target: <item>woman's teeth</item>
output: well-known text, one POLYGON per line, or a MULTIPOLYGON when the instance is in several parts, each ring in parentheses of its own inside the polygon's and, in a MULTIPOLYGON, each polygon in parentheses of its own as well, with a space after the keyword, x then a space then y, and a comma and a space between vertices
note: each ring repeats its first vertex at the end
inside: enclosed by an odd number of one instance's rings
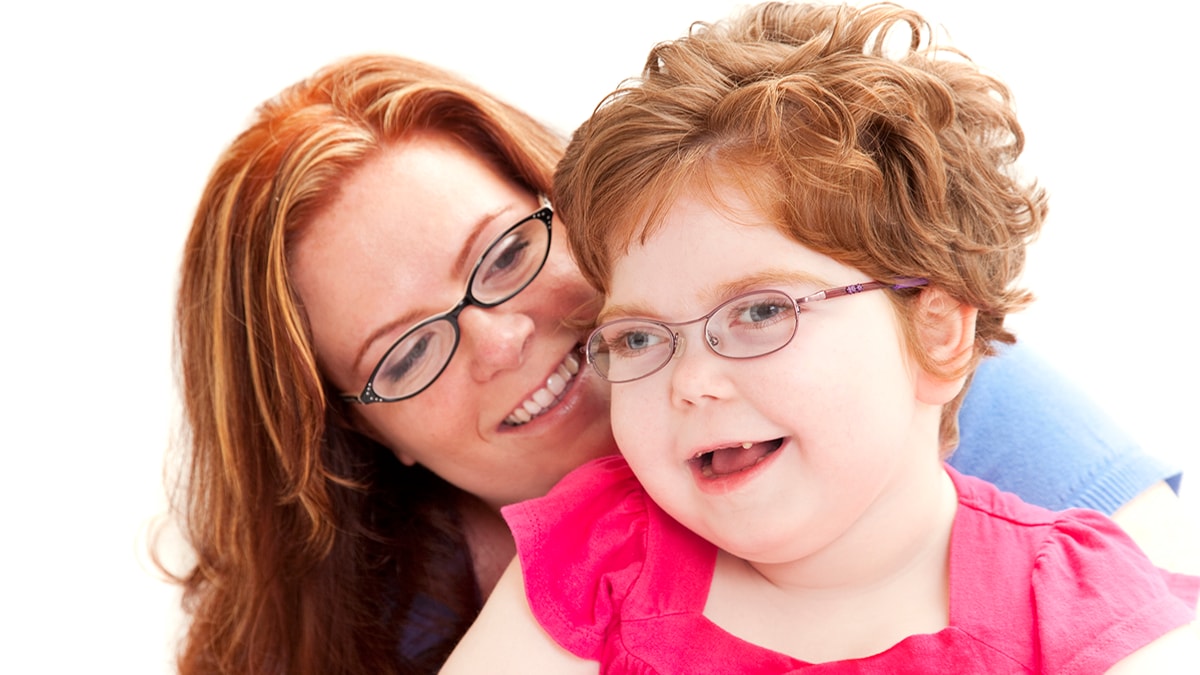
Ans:
POLYGON ((536 391, 505 419, 505 423, 511 426, 516 426, 524 424, 543 413, 558 400, 574 376, 578 373, 580 366, 579 360, 573 350, 564 359, 555 370, 547 379, 544 387, 536 391))

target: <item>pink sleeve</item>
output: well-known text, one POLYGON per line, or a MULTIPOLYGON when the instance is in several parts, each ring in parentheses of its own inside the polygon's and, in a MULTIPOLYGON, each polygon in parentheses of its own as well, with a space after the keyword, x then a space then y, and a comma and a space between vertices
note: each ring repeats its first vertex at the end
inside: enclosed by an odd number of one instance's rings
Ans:
POLYGON ((545 497, 505 507, 502 512, 514 534, 523 571, 527 597, 535 617, 552 638, 569 651, 582 658, 598 660, 605 635, 626 593, 641 571, 646 547, 646 497, 622 458, 608 457, 588 463, 569 474, 545 497))
POLYGON ((1066 511, 1036 558, 1033 576, 1034 598, 1042 657, 1042 671, 1057 673, 1099 673, 1166 633, 1193 620, 1198 580, 1191 577, 1165 574, 1146 558, 1134 542, 1108 518, 1091 510, 1066 511))

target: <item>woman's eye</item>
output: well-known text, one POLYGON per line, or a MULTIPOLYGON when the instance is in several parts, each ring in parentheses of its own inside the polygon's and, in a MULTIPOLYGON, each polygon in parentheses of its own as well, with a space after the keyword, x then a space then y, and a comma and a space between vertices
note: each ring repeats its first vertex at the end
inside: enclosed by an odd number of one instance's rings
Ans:
POLYGON ((419 366, 426 353, 432 338, 431 334, 424 334, 414 341, 407 341, 388 356, 386 365, 378 374, 391 382, 400 382, 419 366))
POLYGON ((520 269, 528 251, 530 244, 528 240, 517 235, 513 235, 498 244, 488 255, 486 267, 483 271, 485 275, 484 282, 488 281, 495 277, 520 269))

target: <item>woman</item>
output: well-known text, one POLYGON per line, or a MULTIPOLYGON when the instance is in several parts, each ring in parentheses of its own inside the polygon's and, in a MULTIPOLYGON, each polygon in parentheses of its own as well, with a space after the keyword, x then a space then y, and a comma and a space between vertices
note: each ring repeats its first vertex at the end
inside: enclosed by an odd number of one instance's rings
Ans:
MULTIPOLYGON (((192 621, 178 661, 181 672, 370 673, 435 671, 468 625, 514 551, 511 537, 496 512, 501 505, 542 494, 568 471, 588 459, 612 452, 605 386, 578 366, 577 346, 590 322, 595 298, 567 254, 563 230, 538 195, 552 196, 551 176, 563 143, 535 121, 466 82, 425 64, 394 57, 364 57, 337 63, 263 104, 255 121, 223 154, 209 179, 185 248, 176 313, 189 446, 179 508, 197 563, 181 580, 192 621)), ((959 457, 1007 456, 989 479, 1018 486, 1052 474, 1054 499, 1082 500, 1076 485, 1103 483, 1118 505, 1171 473, 1119 439, 1097 439, 1070 452, 1043 458, 1039 449, 1064 445, 1059 437, 1025 448, 991 444, 994 433, 1010 427, 1066 437, 1088 420, 1057 381, 1029 377, 1028 356, 1018 350, 982 372, 972 389, 994 399, 964 417, 964 440, 977 433, 987 445, 962 446, 959 457), (1021 402, 1030 395, 1050 400, 1057 409, 1032 418, 1021 402)), ((1134 509, 1159 519, 1162 488, 1151 488, 1150 502, 1134 509)))

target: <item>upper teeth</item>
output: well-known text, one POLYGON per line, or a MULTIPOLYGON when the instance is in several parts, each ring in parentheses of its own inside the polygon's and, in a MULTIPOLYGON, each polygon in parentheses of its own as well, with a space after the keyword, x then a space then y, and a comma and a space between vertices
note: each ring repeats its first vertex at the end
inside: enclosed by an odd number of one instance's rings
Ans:
MULTIPOLYGON (((693 459, 699 459, 715 451, 715 450, 711 451, 701 451, 696 453, 693 457, 693 459)), ((747 441, 740 444, 743 449, 750 449, 754 444, 753 442, 747 441)))
POLYGON ((536 391, 505 419, 505 423, 511 425, 518 425, 526 423, 544 412, 557 401, 559 396, 564 392, 572 378, 578 373, 580 365, 577 355, 572 351, 568 354, 546 381, 545 386, 536 391))

